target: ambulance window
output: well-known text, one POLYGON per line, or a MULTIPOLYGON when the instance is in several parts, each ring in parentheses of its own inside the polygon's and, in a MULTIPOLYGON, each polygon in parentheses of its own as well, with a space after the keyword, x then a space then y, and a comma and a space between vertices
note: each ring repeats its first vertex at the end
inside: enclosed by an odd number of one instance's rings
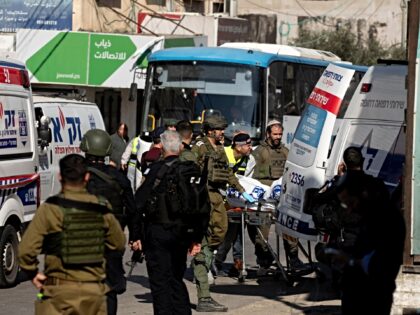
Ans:
POLYGON ((346 112, 354 93, 356 90, 364 74, 363 72, 355 72, 348 88, 343 99, 340 109, 337 115, 337 118, 343 118, 346 112))

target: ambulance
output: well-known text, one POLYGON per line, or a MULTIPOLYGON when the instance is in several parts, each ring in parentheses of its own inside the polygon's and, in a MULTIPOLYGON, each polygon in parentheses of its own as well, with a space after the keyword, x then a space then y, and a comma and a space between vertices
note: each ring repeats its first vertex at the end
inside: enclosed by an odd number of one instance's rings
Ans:
MULTIPOLYGON (((405 156, 405 115, 407 103, 407 89, 406 85, 407 65, 400 62, 386 62, 370 67, 359 84, 341 121, 336 120, 336 115, 332 115, 330 110, 321 104, 317 106, 308 106, 310 110, 303 114, 291 146, 282 181, 282 194, 278 210, 279 215, 276 224, 276 233, 311 241, 319 240, 319 235, 310 214, 305 212, 306 189, 321 187, 326 181, 336 175, 338 166, 342 159, 344 150, 351 145, 361 148, 364 158, 364 172, 383 179, 391 192, 398 184, 403 171, 405 156), (338 133, 334 136, 333 129, 339 124, 338 133), (322 121, 320 117, 327 117, 322 121)), ((341 98, 324 91, 318 92, 314 90, 311 95, 320 95, 320 101, 325 100, 326 106, 331 101, 337 102, 341 98)), ((326 71, 319 82, 327 82, 331 86, 338 86, 342 83, 333 79, 341 78, 335 74, 326 79, 326 71)), ((307 100, 311 105, 311 97, 307 100)))
POLYGON ((94 103, 55 97, 49 97, 33 94, 33 100, 39 137, 45 132, 47 141, 39 141, 39 168, 41 187, 41 194, 40 198, 41 202, 45 201, 49 196, 57 194, 61 189, 61 185, 59 181, 59 160, 67 154, 75 153, 82 154, 79 147, 83 135, 90 129, 100 129, 105 130, 104 122, 98 106, 94 103))
POLYGON ((18 265, 17 256, 18 244, 25 227, 31 220, 40 202, 40 178, 38 172, 38 153, 37 136, 29 76, 24 64, 5 55, 0 55, 0 287, 7 287, 15 284, 18 273, 18 265))

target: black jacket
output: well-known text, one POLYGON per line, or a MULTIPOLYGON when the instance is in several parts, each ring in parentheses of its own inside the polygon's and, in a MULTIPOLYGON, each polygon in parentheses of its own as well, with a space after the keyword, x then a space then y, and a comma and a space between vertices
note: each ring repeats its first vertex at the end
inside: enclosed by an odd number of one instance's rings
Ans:
MULTIPOLYGON (((136 227, 137 229, 135 233, 139 239, 143 239, 144 226, 148 224, 162 224, 165 228, 172 229, 182 237, 191 237, 191 241, 196 242, 201 242, 203 236, 208 223, 208 217, 204 216, 195 220, 188 220, 188 218, 181 218, 173 219, 164 223, 160 222, 160 215, 147 217, 147 208, 149 199, 153 197, 153 191, 156 179, 159 171, 165 163, 178 159, 176 155, 167 157, 163 160, 159 160, 151 164, 144 174, 145 180, 141 186, 140 186, 135 195, 135 200, 137 208, 137 214, 138 214, 136 227), (192 225, 197 233, 187 236, 185 232, 192 225)), ((157 186, 156 190, 162 189, 161 187, 157 186)))

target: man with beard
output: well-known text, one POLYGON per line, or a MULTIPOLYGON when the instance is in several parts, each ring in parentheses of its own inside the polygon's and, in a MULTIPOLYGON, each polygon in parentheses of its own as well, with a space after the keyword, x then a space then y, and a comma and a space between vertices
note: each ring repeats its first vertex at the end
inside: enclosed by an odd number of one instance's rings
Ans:
MULTIPOLYGON (((256 149, 253 153, 256 163, 253 177, 262 183, 269 186, 283 175, 284 171, 284 166, 287 159, 288 150, 281 142, 283 132, 283 128, 280 122, 276 120, 268 121, 266 132, 266 138, 256 149)), ((263 274, 268 267, 272 266, 273 258, 265 242, 261 239, 257 230, 257 226, 249 226, 249 232, 252 241, 255 245, 255 253, 257 257, 257 262, 260 267, 259 273, 263 274)), ((286 253, 289 259, 289 263, 292 271, 298 271, 302 268, 303 264, 298 257, 298 240, 285 235, 284 240, 284 245, 286 253)), ((265 239, 268 240, 271 223, 259 227, 265 239)))

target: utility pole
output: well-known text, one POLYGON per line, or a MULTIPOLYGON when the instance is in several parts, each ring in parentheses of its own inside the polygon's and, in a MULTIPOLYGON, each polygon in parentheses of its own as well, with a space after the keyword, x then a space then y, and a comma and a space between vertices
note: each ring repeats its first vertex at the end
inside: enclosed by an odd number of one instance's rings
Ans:
POLYGON ((407 31, 406 33, 407 27, 407 0, 401 0, 400 6, 401 8, 402 13, 401 16, 401 48, 404 49, 406 48, 406 43, 407 31))

